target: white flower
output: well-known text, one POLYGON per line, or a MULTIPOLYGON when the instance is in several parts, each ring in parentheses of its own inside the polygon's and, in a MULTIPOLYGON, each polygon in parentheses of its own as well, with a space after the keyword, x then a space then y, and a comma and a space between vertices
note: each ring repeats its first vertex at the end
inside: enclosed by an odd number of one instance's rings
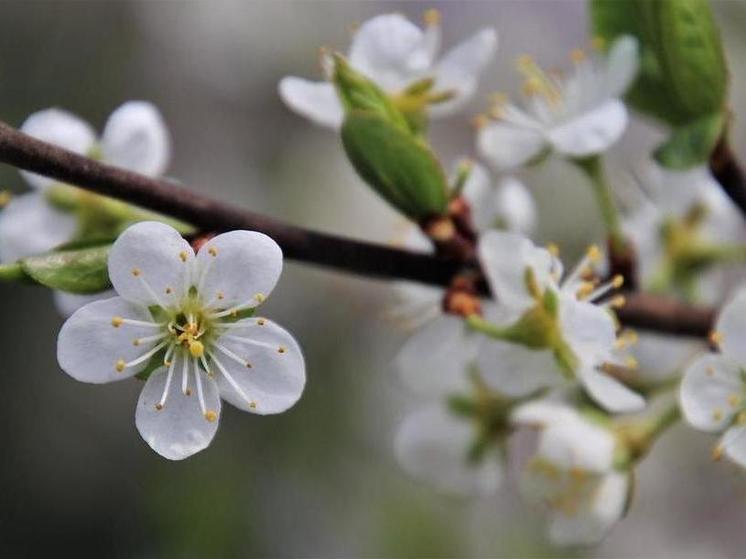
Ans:
POLYGON ((721 352, 703 355, 686 369, 680 388, 680 403, 684 416, 690 425, 702 431, 724 433, 713 454, 716 459, 724 454, 740 465, 746 467, 746 289, 742 288, 722 310, 719 315, 713 340, 718 342, 721 352))
MULTIPOLYGON (((395 315, 418 331, 406 341, 396 358, 397 366, 409 384, 419 388, 423 382, 429 383, 428 394, 441 394, 464 386, 464 369, 474 356, 474 344, 478 339, 464 327, 463 319, 442 312, 443 289, 406 282, 396 282, 394 286, 398 300, 395 315)), ((536 209, 530 193, 521 182, 506 176, 495 188, 486 169, 481 165, 473 164, 469 175, 463 187, 462 194, 471 208, 473 221, 477 230, 484 231, 500 223, 526 233, 536 225, 536 209)), ((424 252, 432 252, 432 244, 416 227, 410 227, 403 242, 407 248, 424 252)))
MULTIPOLYGON (((151 176, 158 176, 164 172, 170 158, 170 142, 168 132, 159 111, 149 102, 131 101, 122 105, 111 114, 99 140, 89 124, 71 113, 58 109, 48 109, 32 114, 21 127, 21 132, 80 154, 100 159, 107 163, 151 176)), ((37 174, 22 171, 22 175, 36 191, 14 197, 0 213, 0 262, 12 262, 24 257, 44 253, 73 240, 80 231, 80 224, 75 214, 56 207, 49 202, 45 192, 55 181, 37 174)), ((64 315, 73 310, 74 297, 67 293, 58 304, 64 315)))
POLYGON ((480 153, 498 169, 508 169, 520 166, 537 157, 547 150, 552 150, 561 155, 573 158, 587 157, 605 151, 620 138, 627 125, 628 115, 621 97, 636 75, 638 66, 638 48, 636 40, 630 37, 624 37, 617 40, 606 55, 587 56, 581 51, 573 51, 574 71, 567 77, 544 73, 530 57, 522 57, 519 62, 519 68, 526 78, 524 90, 528 97, 523 108, 510 103, 502 96, 497 97, 491 115, 496 121, 485 124, 478 133, 477 143, 480 153))
POLYGON ((623 222, 624 233, 635 244, 641 280, 646 289, 656 291, 676 291, 688 299, 713 304, 721 300, 728 283, 717 255, 720 248, 743 243, 744 233, 742 217, 714 179, 706 166, 699 167, 686 171, 672 171, 651 162, 642 175, 642 189, 648 196, 623 222))
POLYGON ((585 545, 598 543, 624 514, 631 486, 629 473, 614 469, 615 438, 609 430, 585 419, 575 410, 562 404, 548 401, 535 401, 518 407, 511 418, 518 425, 538 427, 541 431, 535 456, 528 463, 522 488, 529 499, 547 505, 551 513, 549 536, 556 545, 585 545))
POLYGON ((433 485, 446 493, 469 496, 487 496, 495 493, 503 477, 503 461, 498 449, 488 451, 477 459, 470 460, 469 452, 479 435, 469 418, 457 416, 440 403, 425 406, 408 415, 400 426, 395 439, 395 454, 400 465, 411 477, 433 485))
MULTIPOLYGON (((356 31, 348 55, 351 66, 373 81, 386 92, 394 96, 402 94, 407 87, 424 79, 433 79, 433 100, 439 101, 429 109, 433 116, 449 115, 467 102, 475 92, 479 75, 496 50, 497 36, 493 29, 483 29, 445 54, 441 59, 437 58, 440 45, 440 24, 437 12, 429 10, 426 14, 426 27, 424 31, 399 14, 380 15, 367 21, 356 31)), ((326 81, 315 82, 296 77, 285 77, 279 84, 279 94, 291 109, 323 126, 338 128, 343 121, 343 111, 334 86, 326 81)))
POLYGON ((640 410, 644 405, 644 399, 607 373, 609 365, 623 365, 627 363, 618 351, 625 343, 625 336, 617 336, 617 325, 611 309, 621 301, 615 297, 603 303, 595 303, 622 285, 618 276, 598 287, 583 278, 592 268, 592 264, 600 260, 600 252, 593 246, 571 272, 563 276, 561 263, 549 250, 537 247, 528 239, 518 234, 493 231, 481 236, 478 248, 479 257, 490 288, 498 303, 485 309, 485 318, 504 334, 500 340, 481 336, 476 356, 476 362, 485 381, 494 389, 510 396, 525 396, 541 388, 562 385, 568 377, 577 379, 592 398, 611 412, 626 412, 640 410), (545 336, 545 340, 532 339, 538 335, 545 336))
POLYGON ((301 351, 292 335, 265 318, 242 318, 244 312, 256 308, 273 290, 282 269, 282 252, 274 241, 261 233, 235 230, 209 239, 197 254, 175 229, 157 222, 142 222, 128 228, 115 243, 109 255, 109 275, 118 296, 88 304, 74 313, 63 326, 58 338, 58 360, 63 370, 80 382, 103 383, 125 379, 156 366, 144 385, 136 410, 136 424, 143 438, 156 452, 169 459, 183 459, 207 447, 216 432, 222 399, 243 410, 263 415, 287 411, 299 398, 305 385, 305 367, 301 351))

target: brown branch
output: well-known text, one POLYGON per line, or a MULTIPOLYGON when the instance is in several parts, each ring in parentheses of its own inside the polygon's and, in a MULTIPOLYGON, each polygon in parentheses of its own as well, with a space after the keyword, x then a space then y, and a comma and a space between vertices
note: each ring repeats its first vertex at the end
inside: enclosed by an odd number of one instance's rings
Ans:
MULTIPOLYGON (((352 273, 379 278, 410 280, 438 286, 449 286, 454 278, 465 269, 457 262, 442 258, 307 230, 232 205, 219 202, 162 179, 152 178, 101 163, 27 136, 0 121, 0 162, 42 175, 186 221, 205 231, 244 229, 259 231, 271 236, 281 246, 286 257, 303 262, 325 266, 352 273)), ((628 305, 619 314, 625 325, 675 334, 705 336, 711 328, 713 314, 710 310, 693 308, 668 300, 633 294, 628 299, 628 305)), ((486 288, 482 283, 480 291, 488 295, 486 288)))
POLYGON ((746 217, 746 176, 731 148, 725 135, 723 134, 710 157, 709 164, 710 169, 714 177, 720 184, 724 191, 746 217))

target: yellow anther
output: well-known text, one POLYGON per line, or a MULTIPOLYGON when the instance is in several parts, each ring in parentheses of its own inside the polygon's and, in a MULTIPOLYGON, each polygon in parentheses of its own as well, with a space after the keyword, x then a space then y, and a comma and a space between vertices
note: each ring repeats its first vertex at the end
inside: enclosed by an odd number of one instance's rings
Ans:
POLYGON ((721 331, 713 330, 709 335, 709 340, 712 345, 719 347, 723 343, 724 337, 721 331))
POLYGON ((180 258, 182 262, 186 262, 187 260, 188 255, 186 251, 181 251, 179 254, 179 258, 180 258))
POLYGON ((737 417, 736 422, 739 426, 746 426, 746 411, 743 411, 739 413, 737 417))
POLYGON ((218 418, 218 414, 213 410, 207 410, 204 415, 205 419, 210 423, 215 422, 218 418))
POLYGON ((524 69, 533 68, 536 63, 534 58, 530 55, 526 54, 521 54, 517 59, 517 65, 519 69, 524 69))
POLYGON ((208 248, 208 254, 209 254, 214 257, 216 257, 218 253, 217 249, 213 246, 212 246, 208 248))
POLYGON ((246 367, 249 368, 253 368, 253 365, 248 361, 246 361, 246 367))
POLYGON ((261 293, 258 293, 254 295, 254 299, 259 303, 263 303, 266 299, 266 297, 265 295, 261 293))
POLYGON ((730 394, 727 399, 728 404, 733 408, 737 408, 741 405, 742 401, 742 398, 737 394, 730 394))
POLYGON ((123 324, 124 320, 122 317, 116 316, 114 317, 113 317, 111 321, 111 325, 116 328, 118 328, 123 324))
POLYGON ((621 275, 616 275, 612 280, 612 284, 613 288, 617 289, 621 288, 624 283, 624 277, 621 275))
POLYGON ((723 446, 719 444, 713 448, 712 451, 711 456, 713 460, 717 461, 721 460, 724 450, 723 446))
POLYGON ((628 356, 625 360, 625 363, 629 369, 636 369, 640 366, 639 365, 638 361, 632 356, 628 356))
POLYGON ((165 293, 167 294, 171 294, 173 292, 172 288, 168 287, 165 289, 165 293))
POLYGON ((598 246, 594 244, 589 247, 587 251, 587 256, 590 261, 595 264, 599 262, 602 258, 602 252, 598 246))
POLYGON ((189 343, 189 351, 193 358, 201 358, 204 354, 204 346, 201 342, 197 341, 193 341, 189 343))
POLYGON ((157 411, 161 411, 162 410, 164 406, 162 404, 158 403, 156 403, 155 406, 154 406, 157 411))
POLYGON ((549 243, 546 247, 547 251, 549 252, 551 256, 555 258, 559 257, 560 253, 560 251, 559 246, 555 243, 549 243))
POLYGON ((217 292, 217 294, 216 295, 218 300, 223 300, 224 298, 224 294, 221 292, 217 292))
POLYGON ((132 343, 133 343, 133 346, 139 346, 140 344, 141 343, 139 339, 134 339, 132 343))
POLYGON ((257 407, 257 403, 255 401, 251 401, 249 402, 249 406, 251 409, 255 409, 257 407))
POLYGON ((172 365, 172 361, 164 360, 164 366, 169 367, 172 365))
POLYGON ((257 321, 257 325, 262 326, 264 326, 266 321, 262 318, 259 318, 257 321))
POLYGON ((188 388, 184 393, 186 396, 191 396, 192 394, 192 390, 188 388))
POLYGON ((594 283, 589 281, 585 281, 580 284, 577 290, 576 294, 579 299, 583 299, 587 297, 594 291, 595 287, 594 283))
POLYGON ((713 367, 712 366, 708 366, 705 371, 707 376, 711 377, 715 375, 715 371, 713 367))
POLYGON ((599 36, 596 36, 591 39, 591 46, 594 50, 599 51, 603 50, 605 47, 605 39, 599 36))
POLYGON ((501 120, 505 118, 505 112, 504 107, 496 105, 491 106, 488 112, 488 118, 495 120, 501 120))
POLYGON ((503 92, 495 92, 489 96, 489 101, 495 105, 503 105, 505 104, 510 100, 507 94, 503 92))
POLYGON ((586 53, 581 49, 573 49, 570 54, 570 57, 573 63, 580 63, 586 59, 586 53))
POLYGON ((121 372, 125 369, 126 365, 125 361, 121 359, 116 362, 115 367, 115 368, 117 372, 121 372))
POLYGON ((283 346, 279 346, 277 352, 278 350, 278 353, 282 354, 286 353, 287 349, 283 346))
POLYGON ((538 78, 534 77, 530 77, 523 82, 522 87, 522 94, 528 97, 531 97, 536 95, 542 91, 542 82, 538 78))
POLYGON ((4 208, 11 200, 12 196, 11 192, 7 190, 4 190, 0 192, 0 208, 4 208))
POLYGON ((724 416, 723 411, 720 409, 715 409, 712 414, 713 420, 718 422, 722 420, 724 416))
POLYGON ((478 130, 483 128, 488 125, 490 120, 487 114, 479 114, 473 118, 471 122, 473 127, 478 130))
POLYGON ((626 303, 626 298, 622 295, 617 295, 611 299, 609 303, 612 308, 622 308, 626 303))
POLYGON ((142 271, 138 268, 136 267, 132 269, 131 272, 134 277, 139 277, 142 273, 142 271))
POLYGON ((429 9, 424 12, 423 16, 423 20, 426 26, 436 26, 440 24, 441 20, 441 14, 439 10, 435 9, 429 9))

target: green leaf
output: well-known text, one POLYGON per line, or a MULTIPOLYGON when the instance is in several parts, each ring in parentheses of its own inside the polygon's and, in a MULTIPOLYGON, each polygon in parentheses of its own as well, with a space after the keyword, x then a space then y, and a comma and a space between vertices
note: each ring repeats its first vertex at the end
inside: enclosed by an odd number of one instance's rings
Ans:
POLYGON ((415 220, 426 217, 445 214, 448 200, 448 187, 444 171, 433 153, 423 141, 397 127, 378 115, 360 111, 353 111, 347 115, 342 128, 342 140, 346 153, 359 175, 380 195, 401 212, 415 220))
POLYGON ((66 250, 25 258, 20 261, 23 271, 35 281, 48 287, 72 293, 85 294, 100 292, 110 287, 107 265, 107 259, 110 246, 73 250, 66 250))
POLYGON ((707 161, 723 131, 725 120, 723 113, 716 113, 699 118, 688 124, 674 129, 667 141, 656 149, 654 154, 657 161, 666 168, 678 170, 685 170, 703 164, 707 161))
POLYGON ((164 348, 152 356, 148 361, 144 369, 136 374, 135 377, 140 380, 144 381, 148 379, 151 374, 160 367, 164 367, 164 360, 166 349, 164 348))

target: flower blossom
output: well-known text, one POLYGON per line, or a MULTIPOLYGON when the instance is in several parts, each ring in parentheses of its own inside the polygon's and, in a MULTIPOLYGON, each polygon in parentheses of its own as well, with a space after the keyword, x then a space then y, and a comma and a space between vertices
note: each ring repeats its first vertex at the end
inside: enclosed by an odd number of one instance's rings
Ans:
POLYGON ((624 513, 629 497, 631 481, 629 472, 615 469, 614 458, 617 442, 611 431, 586 419, 574 409, 563 404, 546 401, 533 401, 517 408, 511 417, 516 425, 540 428, 540 434, 535 454, 527 465, 522 486, 523 491, 527 498, 547 506, 551 514, 549 529, 550 540, 558 546, 598 544, 624 513))
POLYGON ((216 432, 222 399, 242 410, 258 414, 274 414, 287 410, 299 399, 305 384, 305 364, 299 345, 288 332, 265 318, 253 317, 253 310, 267 298, 277 282, 282 268, 282 252, 274 241, 261 233, 244 231, 226 232, 207 241, 197 254, 175 229, 159 222, 141 222, 128 228, 113 245, 108 260, 109 276, 118 296, 90 303, 76 311, 61 328, 58 341, 58 360, 63 370, 78 381, 97 383, 113 382, 140 374, 148 375, 136 408, 136 425, 144 440, 159 454, 173 460, 183 459, 207 447, 216 432))
MULTIPOLYGON (((399 14, 382 14, 367 21, 355 32, 348 55, 351 66, 371 80, 395 99, 408 100, 407 88, 432 79, 432 84, 426 88, 425 95, 420 101, 432 105, 429 112, 433 117, 451 114, 465 104, 473 95, 476 89, 479 75, 496 50, 497 36, 493 29, 483 29, 445 54, 441 59, 437 57, 441 40, 440 19, 437 11, 431 9, 425 14, 426 26, 423 30, 399 14)), ((327 81, 316 82, 296 77, 286 77, 279 83, 279 93, 285 103, 293 110, 318 124, 333 128, 341 127, 343 118, 343 109, 333 84, 327 81)), ((328 66, 323 57, 322 64, 328 66)))
MULTIPOLYGON (((54 108, 40 111, 29 116, 22 126, 21 131, 33 137, 83 155, 150 176, 159 176, 166 170, 170 156, 170 142, 169 135, 159 111, 150 102, 132 101, 122 105, 109 116, 100 139, 88 123, 67 111, 54 108)), ((0 214, 0 262, 12 262, 21 258, 46 252, 75 239, 86 232, 85 220, 97 215, 95 204, 102 197, 80 192, 81 206, 78 212, 58 206, 49 199, 50 188, 56 185, 55 180, 22 170, 23 177, 35 191, 12 198, 0 214), (83 206, 90 206, 90 212, 83 211, 83 206)), ((58 307, 66 315, 86 301, 85 297, 57 292, 55 296, 58 307)))
POLYGON ((502 95, 497 95, 489 116, 495 121, 487 122, 478 131, 477 143, 480 154, 498 169, 509 169, 521 166, 549 151, 571 158, 584 158, 604 152, 622 136, 628 121, 628 113, 621 97, 636 76, 638 65, 638 45, 633 37, 622 37, 614 42, 607 54, 588 55, 580 50, 573 51, 572 56, 575 65, 572 73, 566 77, 544 72, 531 57, 525 56, 519 59, 519 70, 525 76, 524 89, 527 98, 523 107, 512 104, 502 95))
POLYGON ((685 370, 680 389, 680 404, 684 417, 691 426, 702 431, 724 434, 712 453, 716 459, 724 455, 742 466, 746 467, 746 343, 744 337, 746 330, 746 290, 742 288, 722 309, 717 320, 712 339, 720 347, 720 352, 703 354, 685 370))

